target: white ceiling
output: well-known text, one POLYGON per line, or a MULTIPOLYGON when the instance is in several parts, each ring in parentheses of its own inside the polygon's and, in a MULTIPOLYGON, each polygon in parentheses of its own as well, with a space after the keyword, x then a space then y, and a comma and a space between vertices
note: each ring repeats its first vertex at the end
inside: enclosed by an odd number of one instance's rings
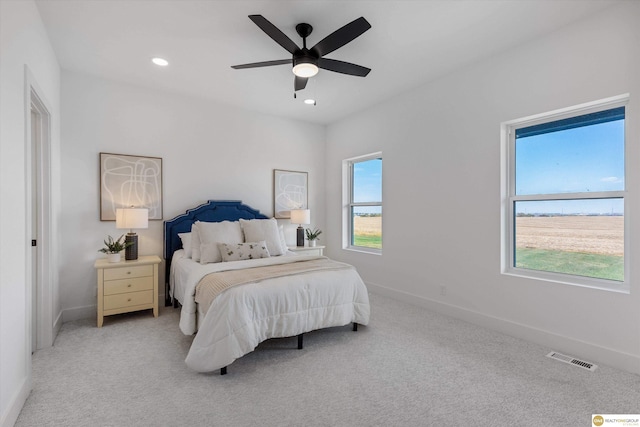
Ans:
POLYGON ((621 0, 511 0, 313 1, 121 0, 36 0, 37 5, 62 68, 115 80, 214 100, 248 109, 316 123, 327 124, 423 84, 457 68, 544 35, 590 14, 597 13, 621 0), (359 38, 326 56, 372 68, 371 73, 365 78, 349 76, 322 70, 297 98, 293 99, 293 75, 288 65, 234 71, 230 65, 287 58, 291 55, 272 40, 247 17, 251 14, 261 14, 299 45, 303 43, 295 31, 295 24, 306 21, 315 28, 308 40, 309 47, 340 27, 363 15, 373 26, 359 38), (317 106, 304 106, 302 93, 315 90, 317 106), (170 60, 170 67, 161 68, 151 64, 150 58, 160 56, 170 60))

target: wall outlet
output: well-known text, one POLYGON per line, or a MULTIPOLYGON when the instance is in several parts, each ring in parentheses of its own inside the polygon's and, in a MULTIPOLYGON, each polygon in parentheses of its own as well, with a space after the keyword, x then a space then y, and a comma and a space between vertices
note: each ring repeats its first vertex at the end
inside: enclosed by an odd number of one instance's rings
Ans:
POLYGON ((442 285, 441 287, 440 285, 440 295, 442 296, 446 296, 447 294, 447 290, 446 286, 442 285))

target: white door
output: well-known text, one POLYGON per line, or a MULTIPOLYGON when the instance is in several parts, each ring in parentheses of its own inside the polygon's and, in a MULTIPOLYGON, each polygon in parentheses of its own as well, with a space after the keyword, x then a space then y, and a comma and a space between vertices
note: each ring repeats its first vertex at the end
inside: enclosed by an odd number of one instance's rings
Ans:
POLYGON ((31 114, 31 196, 31 224, 32 228, 31 237, 31 258, 32 256, 31 269, 32 299, 32 327, 31 340, 32 344, 31 348, 32 354, 37 348, 37 336, 39 311, 38 306, 38 252, 37 248, 38 236, 38 207, 40 170, 39 154, 41 142, 41 117, 37 110, 32 105, 31 114))

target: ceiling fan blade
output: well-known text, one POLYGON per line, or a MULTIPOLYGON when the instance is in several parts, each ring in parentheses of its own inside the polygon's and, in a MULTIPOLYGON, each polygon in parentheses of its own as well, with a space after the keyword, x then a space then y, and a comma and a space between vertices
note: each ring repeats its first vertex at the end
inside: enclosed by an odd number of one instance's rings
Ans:
POLYGON ((293 41, 274 25, 269 21, 261 15, 249 15, 249 18, 260 28, 269 36, 280 45, 292 54, 297 50, 299 50, 298 46, 293 41))
POLYGON ((308 79, 309 78, 306 78, 295 76, 294 83, 294 91, 297 91, 302 90, 306 87, 308 79))
POLYGON ((318 62, 319 67, 327 70, 350 75, 364 77, 371 71, 370 69, 359 65, 342 61, 332 59, 324 58, 320 58, 318 62))
POLYGON ((343 46, 350 42, 372 27, 364 17, 360 17, 337 30, 326 37, 315 45, 311 50, 316 52, 319 57, 326 55, 343 46))
POLYGON ((236 65, 230 67, 236 69, 240 69, 253 68, 271 66, 279 65, 292 64, 292 59, 285 59, 283 60, 277 60, 260 62, 244 64, 236 65))

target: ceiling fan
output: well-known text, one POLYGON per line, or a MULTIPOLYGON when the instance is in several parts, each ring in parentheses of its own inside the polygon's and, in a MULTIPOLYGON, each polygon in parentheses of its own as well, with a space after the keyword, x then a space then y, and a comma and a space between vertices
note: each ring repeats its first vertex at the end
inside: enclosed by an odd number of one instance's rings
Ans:
POLYGON ((364 77, 372 70, 362 66, 347 62, 326 58, 324 56, 347 44, 372 27, 364 17, 358 18, 332 33, 310 48, 306 47, 306 39, 311 33, 313 28, 310 24, 302 23, 296 25, 296 31, 303 40, 303 47, 301 48, 273 24, 261 15, 249 15, 250 19, 269 36, 292 55, 291 59, 276 60, 236 65, 230 68, 241 69, 290 64, 293 65, 294 81, 294 93, 305 88, 309 78, 317 74, 319 68, 331 71, 354 76, 364 77))

